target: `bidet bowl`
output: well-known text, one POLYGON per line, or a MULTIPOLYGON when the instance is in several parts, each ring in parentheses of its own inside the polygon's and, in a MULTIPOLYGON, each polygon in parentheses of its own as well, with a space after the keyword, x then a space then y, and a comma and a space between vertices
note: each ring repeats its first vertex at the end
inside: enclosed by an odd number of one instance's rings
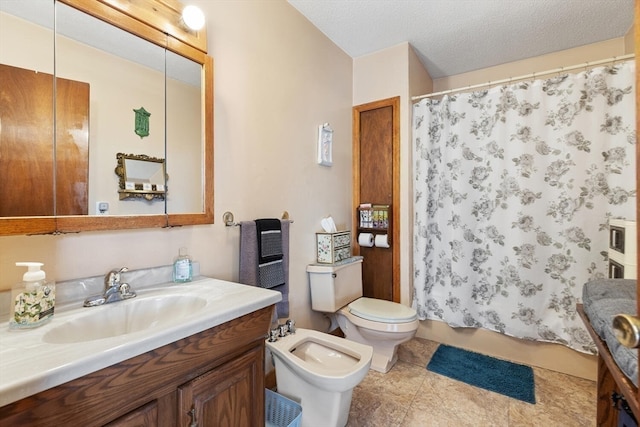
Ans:
POLYGON ((267 347, 274 357, 277 385, 279 393, 300 403, 302 407, 302 427, 314 427, 320 425, 328 427, 341 427, 347 424, 353 388, 364 379, 369 369, 373 353, 372 347, 321 332, 298 328, 295 333, 284 337, 275 342, 267 342, 267 347))
POLYGON ((275 342, 266 341, 267 346, 274 356, 299 376, 309 383, 325 390, 341 392, 355 387, 366 375, 370 365, 373 353, 372 347, 317 331, 298 328, 295 333, 282 338, 275 342))
POLYGON ((193 315, 203 308, 207 302, 205 298, 188 295, 173 295, 154 296, 132 299, 109 304, 96 308, 87 309, 87 312, 50 329, 42 338, 45 343, 62 344, 90 341, 128 334, 148 329, 171 325, 185 317, 193 315))

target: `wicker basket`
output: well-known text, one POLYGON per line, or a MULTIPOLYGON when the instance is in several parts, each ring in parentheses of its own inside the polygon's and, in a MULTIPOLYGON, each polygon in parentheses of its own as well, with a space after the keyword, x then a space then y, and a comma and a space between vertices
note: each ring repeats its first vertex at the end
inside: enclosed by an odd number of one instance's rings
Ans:
POLYGON ((265 389, 265 427, 299 427, 301 422, 302 414, 302 408, 299 404, 283 396, 268 389, 265 389))

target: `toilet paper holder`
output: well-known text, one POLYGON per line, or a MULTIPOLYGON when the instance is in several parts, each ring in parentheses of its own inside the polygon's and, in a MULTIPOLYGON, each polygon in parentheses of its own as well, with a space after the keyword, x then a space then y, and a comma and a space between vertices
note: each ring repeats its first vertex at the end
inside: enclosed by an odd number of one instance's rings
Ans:
POLYGON ((378 233, 362 232, 358 234, 358 245, 362 248, 378 248, 387 249, 391 247, 391 242, 390 235, 386 233, 378 233))

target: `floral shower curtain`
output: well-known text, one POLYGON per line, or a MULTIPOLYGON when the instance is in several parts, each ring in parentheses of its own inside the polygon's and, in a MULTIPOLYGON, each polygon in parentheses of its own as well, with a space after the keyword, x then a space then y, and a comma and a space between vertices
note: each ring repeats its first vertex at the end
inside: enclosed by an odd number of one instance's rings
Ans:
POLYGON ((478 92, 445 97, 441 100, 425 99, 414 105, 414 305, 420 318, 444 321, 455 327, 484 328, 523 339, 560 343, 582 352, 593 353, 595 349, 575 310, 585 282, 607 276, 608 222, 610 218, 635 219, 635 126, 634 61, 544 80, 528 81, 478 92))

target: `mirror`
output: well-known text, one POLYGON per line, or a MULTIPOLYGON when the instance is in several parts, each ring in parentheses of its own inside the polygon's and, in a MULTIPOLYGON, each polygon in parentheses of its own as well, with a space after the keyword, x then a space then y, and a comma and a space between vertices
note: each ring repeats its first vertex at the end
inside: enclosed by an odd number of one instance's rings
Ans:
POLYGON ((5 14, 3 9, 13 3, 0 2, 0 79, 3 83, 3 100, 0 104, 0 118, 2 125, 0 132, 0 183, 0 217, 21 217, 32 216, 49 217, 55 214, 53 183, 54 169, 54 108, 54 78, 53 74, 54 54, 53 50, 54 40, 53 33, 42 24, 48 23, 51 27, 54 18, 53 3, 39 4, 33 3, 23 13, 29 16, 37 16, 38 20, 32 23, 24 18, 5 14), (32 180, 18 180, 15 176, 26 170, 30 171, 32 180), (37 150, 30 147, 28 143, 33 138, 41 142, 37 150), (25 86, 33 87, 32 93, 26 93, 20 89, 25 86), (39 182, 46 182, 50 185, 35 185, 39 182), (38 164, 37 168, 29 167, 33 163, 38 164))
POLYGON ((150 202, 155 199, 164 200, 167 192, 165 165, 164 159, 151 157, 146 155, 138 155, 119 153, 116 155, 117 161, 117 165, 115 169, 115 173, 119 178, 119 187, 118 191, 120 200, 131 198, 143 198, 150 202))
POLYGON ((167 52, 166 62, 167 76, 181 76, 168 81, 166 90, 167 108, 167 119, 166 123, 167 141, 166 154, 168 166, 167 172, 171 179, 171 189, 179 188, 180 192, 170 191, 167 195, 167 213, 172 214, 183 212, 201 212, 204 208, 204 171, 201 166, 203 153, 200 142, 203 138, 202 133, 202 123, 200 109, 200 96, 201 68, 198 64, 172 52, 167 52))
MULTIPOLYGON (((128 1, 88 2, 81 0, 60 0, 55 2, 56 34, 51 36, 53 11, 48 18, 36 19, 36 11, 54 7, 54 1, 30 0, 3 0, 0 5, 0 64, 21 65, 32 74, 36 71, 50 71, 53 82, 52 40, 55 36, 55 140, 49 143, 50 158, 55 158, 53 169, 55 188, 42 186, 44 192, 57 195, 54 201, 50 199, 48 212, 23 210, 17 214, 0 212, 0 235, 152 227, 213 223, 213 157, 213 94, 212 59, 206 55, 206 34, 183 29, 179 15, 182 5, 158 1, 132 5, 128 1), (121 202, 120 177, 113 173, 113 159, 116 153, 141 152, 150 159, 162 159, 162 174, 171 176, 172 191, 153 194, 154 204, 126 196, 121 202), (17 31, 20 26, 46 34, 40 43, 41 59, 49 68, 5 58, 7 52, 30 52, 25 57, 33 58, 34 38, 17 31), (136 133, 136 109, 149 112, 147 132, 136 133), (16 16, 12 3, 38 6, 27 11, 27 16, 16 16), (97 216, 98 202, 109 202, 109 216, 97 216), (167 9, 164 13, 150 13, 144 8, 167 9), (60 81, 71 82, 71 88, 64 92, 60 81), (61 114, 70 106, 77 107, 67 114, 61 114), (5 22, 18 22, 9 30, 5 22), (10 39, 10 50, 1 42, 10 39), (1 37, 5 32, 12 37, 1 37)), ((126 159, 123 168, 127 173, 136 167, 126 159)), ((0 193, 0 205, 5 205, 5 194, 0 193)), ((44 164, 38 160, 38 169, 44 164)))

